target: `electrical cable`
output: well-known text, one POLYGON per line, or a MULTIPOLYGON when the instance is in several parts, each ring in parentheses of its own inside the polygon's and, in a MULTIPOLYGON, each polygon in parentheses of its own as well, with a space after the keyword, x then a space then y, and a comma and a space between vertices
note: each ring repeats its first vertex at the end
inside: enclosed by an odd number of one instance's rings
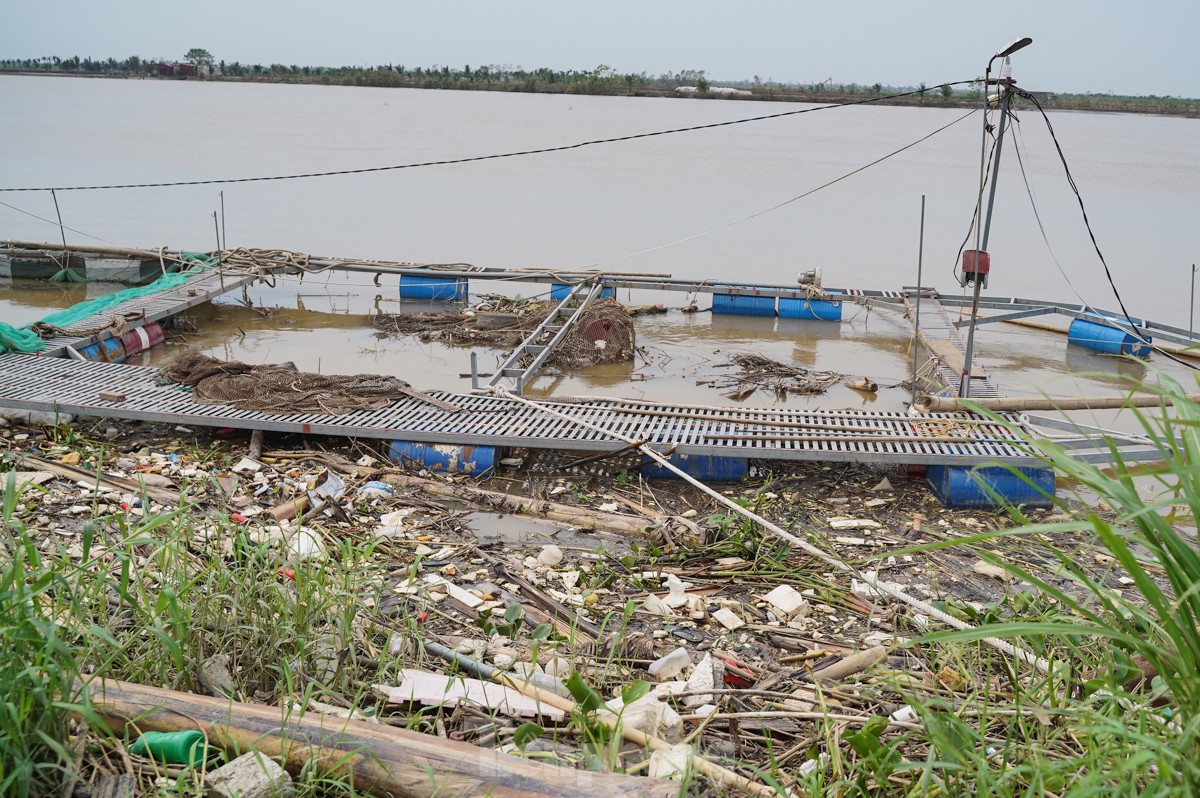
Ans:
POLYGON ((1100 248, 1089 220, 1081 194, 1074 179, 1051 122, 1043 107, 1033 94, 1015 86, 1010 87, 1020 96, 1032 102, 1042 115, 1064 169, 1068 183, 1076 198, 1087 230, 1094 249, 1103 267, 1106 277, 1120 308, 1121 312, 1129 326, 1129 331, 1140 341, 1168 359, 1193 370, 1200 371, 1200 367, 1186 361, 1155 345, 1140 332, 1125 306, 1106 260, 1100 248))
MULTIPOLYGON (((5 202, 0 201, 1 205, 17 212, 52 225, 56 227, 60 227, 59 223, 5 202)), ((124 245, 68 226, 62 226, 61 229, 67 230, 82 236, 100 241, 115 246, 119 247, 124 245)))
MULTIPOLYGON (((961 282, 958 271, 959 263, 961 262, 962 254, 970 240, 980 216, 982 194, 977 197, 977 202, 974 208, 968 230, 956 254, 952 268, 952 274, 956 282, 961 282)), ((993 136, 991 151, 989 150, 984 178, 984 186, 990 177, 992 158, 995 147, 995 140, 993 136)), ((964 291, 965 295, 965 284, 963 284, 964 291)))
POLYGON ((923 142, 974 114, 979 109, 974 109, 920 138, 866 164, 801 194, 744 217, 680 239, 631 253, 600 261, 592 262, 581 268, 591 268, 635 257, 690 241, 737 225, 774 211, 807 197, 870 168, 923 142))
POLYGON ((1083 306, 1092 309, 1091 304, 1087 302, 1073 284, 1056 255, 1048 239, 1026 171, 1021 151, 1024 146, 1023 132, 1018 118, 1014 114, 1012 117, 1014 133, 1014 148, 1023 180, 1039 230, 1049 253, 1053 261, 1069 287, 1083 306))
MULTIPOLYGON (((593 262, 581 268, 592 268, 654 252, 709 235, 767 214, 812 195, 866 170, 924 142, 974 114, 978 108, 972 110, 910 143, 855 169, 803 193, 741 218, 695 234, 649 248, 604 260, 593 262)), ((7 207, 51 224, 56 224, 53 220, 49 220, 1 201, 0 205, 7 207)), ((114 242, 67 227, 73 232, 118 246, 114 242)), ((573 281, 563 277, 563 282, 571 285, 573 281)), ((501 280, 514 278, 496 278, 501 280)), ((821 106, 827 108, 837 106, 821 106)))
MULTIPOLYGON (((932 89, 923 88, 902 93, 740 119, 580 142, 573 144, 519 151, 415 163, 311 173, 237 178, 105 185, 22 187, 0 187, 0 192, 59 191, 72 191, 172 187, 259 182, 363 174, 433 166, 451 165, 572 150, 584 147, 710 129, 781 118, 819 111, 873 103, 926 93, 932 89)), ((940 85, 951 86, 973 84, 976 80, 951 82, 940 85)))

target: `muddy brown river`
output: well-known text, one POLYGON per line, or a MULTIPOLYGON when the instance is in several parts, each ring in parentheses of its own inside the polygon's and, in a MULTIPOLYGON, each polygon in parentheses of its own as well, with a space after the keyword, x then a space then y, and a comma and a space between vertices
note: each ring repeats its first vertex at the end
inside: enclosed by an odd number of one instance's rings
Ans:
MULTIPOLYGON (((534 156, 313 179, 185 187, 56 192, 71 243, 206 250, 215 247, 214 214, 223 208, 228 246, 279 247, 318 255, 543 269, 598 268, 709 279, 791 284, 798 271, 821 268, 827 286, 893 289, 916 284, 920 199, 927 196, 923 284, 958 292, 951 270, 969 223, 979 175, 980 116, 976 113, 895 157, 801 200, 761 213, 893 151, 964 115, 961 109, 858 107, 534 156)), ((366 168, 523 150, 800 109, 786 104, 246 84, 0 77, 0 131, 11 154, 0 173, 0 187, 59 187, 238 178, 366 168)), ((1187 326, 1194 247, 1189 227, 1200 212, 1200 121, 1128 115, 1057 113, 1050 115, 1121 295, 1133 314, 1187 326)), ((874 397, 838 385, 823 396, 785 399, 817 406, 900 410, 910 395, 898 385, 911 369, 910 327, 895 311, 848 306, 842 324, 671 312, 636 320, 640 354, 635 363, 540 376, 529 391, 535 395, 618 395, 711 404, 730 402, 705 382, 730 374, 730 358, 750 351, 786 363, 868 377, 882 386, 874 397)), ((469 351, 410 339, 377 339, 369 315, 401 308, 394 279, 339 273, 251 288, 249 309, 232 296, 190 312, 191 331, 148 358, 152 364, 187 347, 248 362, 293 362, 306 371, 395 374, 422 388, 468 389, 469 351)), ((1025 110, 1006 145, 991 236, 991 296, 1034 297, 1117 307, 1045 128, 1035 111, 1025 110)), ((1062 336, 1008 325, 988 325, 977 335, 977 355, 1006 395, 1110 393, 1145 367, 1066 346, 1062 336)), ((0 320, 24 324, 113 286, 63 286, 6 281, 0 285, 0 320)), ((58 241, 53 197, 39 191, 0 194, 2 238, 58 241)), ((620 289, 621 302, 681 307, 691 296, 620 289)), ((472 282, 472 293, 542 294, 550 286, 472 282)), ((1158 357, 1150 366, 1191 380, 1191 373, 1158 357)), ((479 351, 480 369, 493 369, 501 353, 479 351)), ((745 404, 775 404, 777 396, 759 390, 745 404)), ((1094 421, 1124 427, 1128 421, 1099 413, 1094 421)))

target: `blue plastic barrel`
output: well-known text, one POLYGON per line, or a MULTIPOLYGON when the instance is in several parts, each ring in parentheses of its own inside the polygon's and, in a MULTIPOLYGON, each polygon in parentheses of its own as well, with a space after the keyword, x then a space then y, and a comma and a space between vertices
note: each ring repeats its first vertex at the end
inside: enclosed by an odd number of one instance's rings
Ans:
POLYGON ((967 466, 928 465, 926 472, 926 483, 943 505, 952 509, 975 508, 1001 508, 1006 506, 1047 507, 1052 506, 1056 483, 1054 470, 1045 468, 1027 467, 1016 468, 1017 472, 1001 466, 975 468, 967 466))
MULTIPOLYGON (((778 301, 778 315, 782 318, 809 319, 832 321, 841 321, 843 312, 841 300, 830 300, 790 298, 781 297, 778 301)), ((841 292, 829 291, 830 296, 841 292)))
POLYGON ((770 296, 757 296, 742 294, 731 294, 719 292, 721 288, 729 288, 733 286, 717 286, 712 295, 712 313, 720 315, 775 316, 776 297, 770 296))
POLYGON ((440 472, 469 475, 481 477, 488 475, 494 468, 497 457, 497 448, 489 446, 467 446, 440 444, 428 444, 403 441, 393 441, 389 453, 389 459, 402 464, 440 472))
MULTIPOLYGON (((739 481, 747 475, 749 468, 749 461, 745 458, 709 455, 687 455, 676 453, 669 458, 670 463, 694 478, 709 481, 739 481)), ((642 468, 641 472, 645 477, 655 478, 678 479, 680 475, 652 460, 649 465, 642 468)))
POLYGON ((399 297, 403 299, 411 299, 431 301, 454 302, 466 301, 468 297, 468 280, 464 278, 429 277, 406 275, 401 275, 399 283, 399 297))
POLYGON ((111 363, 123 363, 125 359, 125 351, 121 338, 107 338, 102 341, 85 346, 78 350, 83 357, 91 361, 111 363))
MULTIPOLYGON (((560 284, 556 283, 552 285, 550 298, 555 301, 561 301, 567 298, 570 293, 573 286, 565 284, 560 284)), ((600 298, 615 298, 615 288, 603 288, 600 294, 600 298)))
POLYGON ((1146 358, 1150 353, 1150 336, 1146 334, 1144 342, 1131 333, 1108 324, 1083 318, 1076 318, 1072 322, 1068 331, 1068 343, 1076 345, 1106 354, 1119 355, 1123 354, 1146 358))

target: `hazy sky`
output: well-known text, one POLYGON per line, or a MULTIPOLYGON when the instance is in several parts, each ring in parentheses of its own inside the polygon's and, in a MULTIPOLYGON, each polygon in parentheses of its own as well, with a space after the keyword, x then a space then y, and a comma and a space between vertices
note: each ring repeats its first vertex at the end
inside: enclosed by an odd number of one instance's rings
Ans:
POLYGON ((1195 38, 1200 26, 1200 3, 1196 0, 1010 0, 988 3, 935 0, 927 2, 801 2, 717 2, 713 0, 611 0, 583 3, 566 0, 506 0, 502 2, 455 0, 209 0, 201 2, 170 0, 40 0, 33 2, 7 2, 0 57, 81 56, 178 60, 191 47, 207 48, 217 60, 330 66, 393 63, 407 66, 504 64, 513 66, 591 69, 603 63, 623 72, 705 70, 712 79, 772 79, 784 82, 822 82, 899 85, 934 84, 980 76, 991 54, 1013 39, 1030 35, 1035 43, 1014 58, 1014 77, 1028 89, 1200 97, 1200 63, 1195 38))

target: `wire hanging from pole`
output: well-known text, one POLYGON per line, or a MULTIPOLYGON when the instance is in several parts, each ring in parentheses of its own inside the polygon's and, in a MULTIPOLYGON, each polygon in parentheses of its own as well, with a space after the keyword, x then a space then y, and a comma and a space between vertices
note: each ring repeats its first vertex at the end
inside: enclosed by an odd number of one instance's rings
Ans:
MULTIPOLYGON (((123 184, 44 187, 0 187, 0 192, 113 190, 118 189, 174 187, 274 181, 374 173, 435 166, 452 165, 573 150, 585 147, 717 128, 782 118, 820 111, 881 102, 925 93, 930 89, 920 89, 896 94, 739 119, 580 142, 572 144, 526 150, 424 162, 321 172, 253 177, 123 184)), ((954 81, 940 85, 951 86, 969 84, 975 81, 954 81)))

